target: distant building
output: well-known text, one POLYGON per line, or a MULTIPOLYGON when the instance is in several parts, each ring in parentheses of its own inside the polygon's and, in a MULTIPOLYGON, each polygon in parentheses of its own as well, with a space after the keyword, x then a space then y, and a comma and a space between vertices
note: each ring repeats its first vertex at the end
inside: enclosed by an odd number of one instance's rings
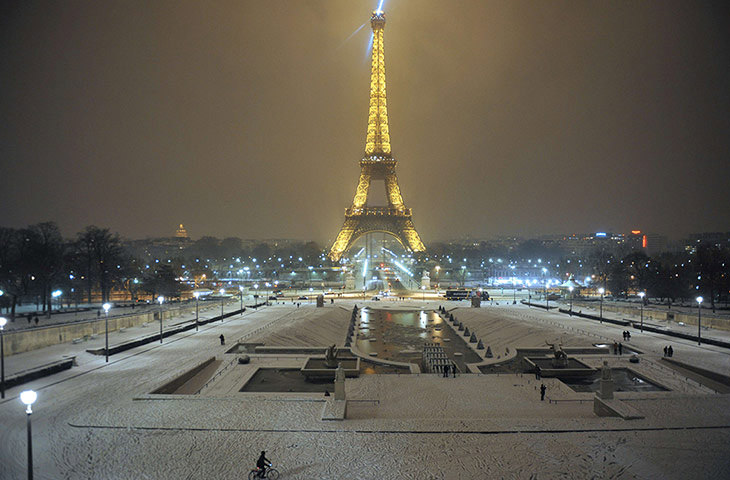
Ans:
POLYGON ((708 232, 704 233, 699 233, 691 234, 685 242, 685 250, 690 251, 694 251, 698 245, 709 245, 719 247, 730 247, 730 232, 708 232))
POLYGON ((187 232, 183 225, 184 224, 179 224, 179 226, 177 230, 176 229, 175 237, 177 238, 181 238, 188 239, 189 237, 187 232))
POLYGON ((668 239, 666 236, 654 233, 648 233, 644 235, 645 241, 644 243, 646 252, 647 255, 652 256, 664 252, 668 250, 668 239))

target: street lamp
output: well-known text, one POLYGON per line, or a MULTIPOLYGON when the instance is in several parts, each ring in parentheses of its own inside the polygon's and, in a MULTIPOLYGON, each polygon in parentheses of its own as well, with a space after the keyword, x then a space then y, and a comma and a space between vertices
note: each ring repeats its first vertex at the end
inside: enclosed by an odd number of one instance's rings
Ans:
POLYGON ((243 313, 243 294, 244 288, 243 286, 239 286, 240 298, 240 315, 244 314, 243 313))
POLYGON ((696 299, 696 300, 698 304, 698 345, 701 345, 701 304, 703 301, 703 297, 699 295, 696 299))
POLYGON ((425 286, 421 286, 423 297, 422 297, 424 302, 425 300, 425 292, 426 288, 425 286))
POLYGON ((28 463, 28 479, 33 480, 32 444, 31 416, 32 412, 31 405, 37 400, 37 393, 32 390, 27 390, 20 393, 20 398, 21 402, 26 405, 27 423, 27 443, 28 453, 27 457, 28 463))
POLYGON ((4 340, 3 333, 4 327, 7 322, 7 319, 3 317, 0 317, 0 398, 5 398, 5 386, 4 363, 4 340))
POLYGON ((641 300, 641 331, 643 334, 643 310, 644 302, 645 292, 639 292, 639 294, 638 294, 641 300))
POLYGON ((514 277, 512 280, 513 288, 513 305, 517 304, 516 303, 516 285, 514 277))
POLYGON ((258 302, 258 290, 259 286, 258 284, 254 284, 254 287, 256 292, 254 296, 255 300, 254 304, 257 304, 258 302))
POLYGON ((602 306, 604 297, 605 289, 602 287, 598 289, 600 296, 600 323, 602 323, 602 306))
POLYGON ((160 343, 164 342, 163 341, 163 314, 162 305, 164 301, 164 297, 162 296, 158 296, 157 300, 158 300, 160 307, 159 315, 160 317, 160 343))
POLYGON ((108 331, 108 312, 111 307, 112 306, 108 303, 104 303, 103 306, 102 306, 105 312, 105 362, 109 363, 108 362, 109 358, 109 354, 108 331))
MULTIPOLYGON (((57 299, 62 295, 62 291, 60 290, 56 290, 51 293, 51 295, 53 299, 57 299)), ((59 302, 59 311, 61 306, 60 301, 59 302)), ((52 312, 49 312, 49 316, 50 314, 52 312)), ((52 308, 51 309, 52 311, 52 308)))
POLYGON ((193 294, 195 298, 196 302, 196 315, 195 319, 196 325, 196 331, 200 330, 199 329, 199 300, 200 292, 196 291, 193 294))
POLYGON ((570 311, 569 315, 572 316, 573 300, 573 292, 574 288, 571 284, 571 286, 569 286, 570 298, 570 311))
POLYGON ((224 309, 224 299, 223 295, 225 294, 225 289, 221 288, 219 291, 219 292, 221 296, 221 321, 223 321, 224 309))

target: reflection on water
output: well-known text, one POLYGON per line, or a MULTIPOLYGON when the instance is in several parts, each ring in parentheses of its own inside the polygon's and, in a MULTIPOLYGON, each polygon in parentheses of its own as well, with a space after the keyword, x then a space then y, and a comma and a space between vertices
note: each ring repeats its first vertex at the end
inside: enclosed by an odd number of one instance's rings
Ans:
MULTIPOLYGON (((650 380, 637 374, 630 369, 622 368, 612 368, 611 371, 616 391, 620 392, 625 391, 639 392, 654 391, 666 391, 667 389, 657 384, 652 383, 650 380)), ((558 374, 558 378, 576 392, 597 392, 600 388, 601 371, 598 371, 590 376, 582 378, 561 378, 558 374)))
POLYGON ((463 338, 454 332, 435 312, 415 311, 395 311, 364 308, 361 312, 361 320, 357 336, 357 347, 366 354, 375 353, 378 358, 421 365, 423 344, 434 343, 442 346, 450 359, 454 361, 462 372, 466 371, 465 364, 480 362, 480 357, 469 348, 463 338))

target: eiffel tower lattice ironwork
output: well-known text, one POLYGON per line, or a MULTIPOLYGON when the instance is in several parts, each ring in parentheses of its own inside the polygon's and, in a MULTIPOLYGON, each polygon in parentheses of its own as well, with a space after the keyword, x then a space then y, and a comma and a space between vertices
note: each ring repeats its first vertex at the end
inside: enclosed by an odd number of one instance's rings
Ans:
POLYGON ((369 114, 364 158, 360 161, 361 171, 352 206, 345 211, 345 221, 330 250, 329 257, 334 261, 338 261, 357 239, 370 232, 383 232, 392 235, 407 249, 413 252, 423 252, 425 248, 413 224, 411 209, 404 205, 395 170, 397 162, 391 155, 390 139, 387 114, 384 53, 383 44, 383 35, 386 17, 382 11, 374 11, 371 18, 373 34, 369 114), (368 194, 372 180, 384 180, 385 189, 388 205, 384 207, 375 207, 367 206, 368 194))

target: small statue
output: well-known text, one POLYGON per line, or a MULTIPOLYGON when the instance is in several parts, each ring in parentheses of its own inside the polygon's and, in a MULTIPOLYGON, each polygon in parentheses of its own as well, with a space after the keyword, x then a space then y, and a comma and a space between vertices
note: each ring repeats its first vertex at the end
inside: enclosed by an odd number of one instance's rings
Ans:
POLYGON ((602 374, 601 379, 605 381, 606 380, 612 380, 612 373, 607 361, 603 361, 602 371, 601 369, 602 374))
POLYGON ((334 344, 326 348, 325 355, 325 364, 327 368, 336 368, 338 365, 335 349, 335 344, 334 344))
POLYGON ((558 368, 562 368, 567 367, 568 363, 568 359, 567 355, 564 351, 559 343, 551 344, 546 342, 550 347, 553 352, 554 356, 553 362, 553 367, 558 368))

